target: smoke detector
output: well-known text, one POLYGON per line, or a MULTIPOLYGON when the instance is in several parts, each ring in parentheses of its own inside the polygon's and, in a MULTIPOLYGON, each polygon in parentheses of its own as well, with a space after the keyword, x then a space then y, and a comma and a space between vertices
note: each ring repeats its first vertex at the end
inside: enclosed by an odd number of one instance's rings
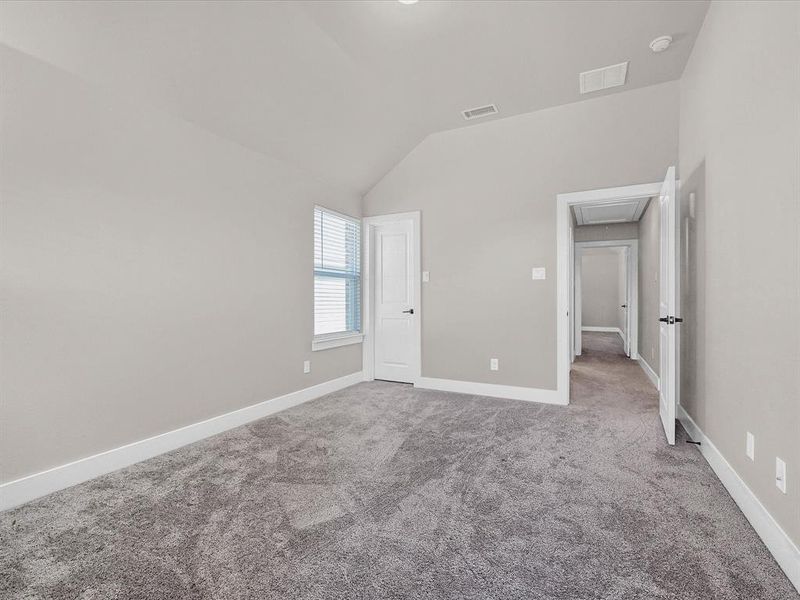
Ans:
POLYGON ((672 41, 672 37, 668 35, 658 37, 651 41, 649 45, 650 49, 655 53, 659 53, 665 51, 670 45, 672 41))

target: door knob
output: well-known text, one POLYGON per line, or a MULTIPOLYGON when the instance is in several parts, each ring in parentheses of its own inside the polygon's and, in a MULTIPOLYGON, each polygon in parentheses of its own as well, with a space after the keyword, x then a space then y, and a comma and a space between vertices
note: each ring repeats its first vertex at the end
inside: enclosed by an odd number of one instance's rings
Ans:
POLYGON ((627 308, 627 304, 624 304, 620 306, 623 308, 627 308))
POLYGON ((414 310, 415 309, 411 308, 410 309, 402 311, 403 313, 408 314, 414 314, 414 310))

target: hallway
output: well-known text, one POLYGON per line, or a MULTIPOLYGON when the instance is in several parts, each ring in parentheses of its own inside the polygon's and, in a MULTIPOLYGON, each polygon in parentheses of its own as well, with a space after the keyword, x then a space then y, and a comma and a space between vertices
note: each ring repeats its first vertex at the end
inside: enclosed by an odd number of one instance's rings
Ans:
POLYGON ((586 468, 605 482, 600 485, 613 495, 618 491, 624 494, 616 498, 616 524, 623 528, 621 549, 638 537, 636 555, 647 560, 664 578, 687 584, 680 598, 798 598, 798 595, 696 447, 686 443, 687 435, 681 425, 677 425, 675 447, 667 446, 658 412, 658 393, 637 362, 625 356, 621 338, 617 333, 583 332, 583 354, 573 363, 571 373, 571 410, 579 412, 586 432, 587 456, 586 468), (694 587, 701 581, 706 581, 706 588, 694 587))

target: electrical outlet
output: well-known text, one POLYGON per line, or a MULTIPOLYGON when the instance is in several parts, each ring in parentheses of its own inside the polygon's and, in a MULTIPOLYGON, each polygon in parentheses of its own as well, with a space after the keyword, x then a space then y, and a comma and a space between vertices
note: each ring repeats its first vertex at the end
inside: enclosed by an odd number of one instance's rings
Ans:
POLYGON ((429 271, 423 271, 422 274, 422 282, 429 282, 430 280, 430 275, 429 271))
POLYGON ((776 458, 776 473, 775 477, 776 485, 780 491, 786 494, 786 465, 784 461, 777 457, 776 458))
POLYGON ((546 268, 538 267, 536 268, 532 268, 532 280, 546 280, 546 268))
POLYGON ((490 361, 490 370, 494 371, 498 371, 499 369, 499 360, 496 358, 491 358, 490 361))
POLYGON ((309 360, 305 360, 303 364, 303 371, 306 375, 307 374, 311 372, 311 363, 309 360))
POLYGON ((749 459, 754 462, 754 437, 752 433, 748 431, 746 434, 746 454, 749 459))

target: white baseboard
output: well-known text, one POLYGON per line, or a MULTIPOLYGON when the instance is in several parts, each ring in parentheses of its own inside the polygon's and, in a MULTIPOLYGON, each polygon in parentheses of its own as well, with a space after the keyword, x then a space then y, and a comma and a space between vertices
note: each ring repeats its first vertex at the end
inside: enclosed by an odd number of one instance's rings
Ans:
POLYGON ((202 421, 37 473, 0 485, 0 510, 5 510, 65 488, 75 485, 228 430, 364 381, 363 371, 351 374, 202 421))
POLYGON ((659 377, 646 361, 640 356, 637 360, 643 370, 653 384, 657 390, 660 390, 660 381, 659 377))
POLYGON ((625 336, 621 328, 617 327, 609 327, 587 326, 582 326, 581 329, 582 331, 593 332, 600 332, 617 333, 620 337, 624 344, 625 340, 625 336))
POLYGON ((582 326, 580 331, 598 332, 602 332, 617 333, 622 335, 621 329, 617 327, 610 327, 588 326, 582 326))
POLYGON ((800 592, 800 550, 776 521, 714 445, 706 436, 682 407, 678 406, 678 419, 693 441, 701 442, 700 451, 741 510, 765 544, 796 589, 800 592))
POLYGON ((415 384, 415 387, 475 395, 562 405, 566 404, 561 398, 557 390, 549 390, 534 388, 454 380, 425 377, 420 377, 415 384))

